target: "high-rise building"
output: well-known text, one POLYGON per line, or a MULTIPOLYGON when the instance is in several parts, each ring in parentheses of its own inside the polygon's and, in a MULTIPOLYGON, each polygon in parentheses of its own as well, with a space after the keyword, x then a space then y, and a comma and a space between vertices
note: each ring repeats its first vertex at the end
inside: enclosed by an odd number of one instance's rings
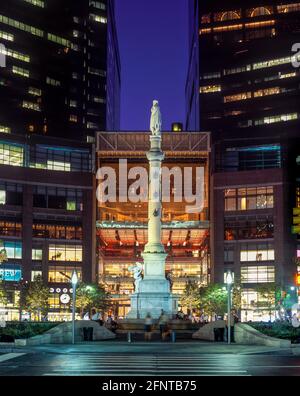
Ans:
POLYGON ((120 65, 114 13, 114 0, 95 0, 12 0, 0 4, 0 51, 6 58, 6 66, 0 69, 0 132, 23 134, 45 134, 51 136, 83 140, 88 136, 94 136, 95 130, 119 130, 119 113, 120 65))
POLYGON ((292 128, 299 125, 300 113, 300 69, 296 67, 300 57, 292 50, 295 43, 300 43, 300 3, 291 0, 281 1, 277 0, 225 1, 215 0, 206 2, 196 0, 191 2, 190 64, 187 87, 187 130, 199 130, 199 121, 201 129, 212 131, 214 136, 233 134, 235 130, 237 136, 250 135, 256 131, 273 134, 275 129, 292 128), (195 111, 199 113, 200 117, 195 116, 195 111))

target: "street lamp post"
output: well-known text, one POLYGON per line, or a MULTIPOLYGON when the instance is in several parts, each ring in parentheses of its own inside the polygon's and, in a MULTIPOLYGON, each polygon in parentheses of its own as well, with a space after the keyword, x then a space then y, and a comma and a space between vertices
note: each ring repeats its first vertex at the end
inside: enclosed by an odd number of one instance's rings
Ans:
POLYGON ((75 320, 76 302, 76 289, 78 281, 78 276, 76 270, 74 270, 72 276, 71 280, 73 292, 72 295, 73 295, 72 304, 72 343, 74 346, 75 342, 75 320))
POLYGON ((228 292, 228 297, 227 312, 228 310, 227 317, 227 322, 228 334, 227 339, 229 346, 231 343, 231 289, 233 281, 232 271, 228 271, 226 277, 226 281, 228 292))

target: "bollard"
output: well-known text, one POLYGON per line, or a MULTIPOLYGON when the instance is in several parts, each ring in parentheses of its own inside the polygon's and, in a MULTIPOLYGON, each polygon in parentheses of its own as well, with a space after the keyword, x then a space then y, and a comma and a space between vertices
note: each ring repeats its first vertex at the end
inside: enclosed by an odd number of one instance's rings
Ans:
POLYGON ((128 332, 127 339, 128 343, 131 343, 131 332, 128 332))
POLYGON ((174 331, 172 331, 171 335, 172 343, 175 343, 176 341, 176 332, 174 331))

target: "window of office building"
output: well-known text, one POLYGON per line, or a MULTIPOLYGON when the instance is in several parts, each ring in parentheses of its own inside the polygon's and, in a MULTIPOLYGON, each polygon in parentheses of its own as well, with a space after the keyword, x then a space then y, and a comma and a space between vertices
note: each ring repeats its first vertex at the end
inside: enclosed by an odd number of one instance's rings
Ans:
POLYGON ((248 243, 243 243, 242 245, 241 243, 240 260, 242 262, 251 262, 270 261, 274 261, 275 259, 275 254, 274 245, 270 243, 252 244, 248 243))
POLYGON ((290 4, 286 4, 278 5, 277 8, 278 13, 284 13, 295 12, 299 12, 300 10, 300 3, 292 3, 290 4))
POLYGON ((273 14, 273 10, 272 7, 265 7, 261 6, 263 7, 258 7, 250 9, 249 9, 246 11, 247 17, 253 17, 265 16, 273 14))
POLYGON ((64 266, 51 266, 49 267, 48 276, 48 282, 53 283, 70 283, 70 279, 72 278, 73 271, 76 270, 79 280, 83 279, 82 278, 82 270, 80 267, 64 266))
POLYGON ((58 209, 72 211, 83 211, 83 192, 80 190, 50 187, 34 187, 33 192, 33 206, 36 207, 54 209, 58 209))
POLYGON ((216 155, 216 163, 218 171, 239 171, 259 169, 264 169, 281 168, 281 145, 266 145, 264 146, 257 146, 241 147, 221 149, 216 155))
POLYGON ((272 218, 265 217, 265 218, 248 219, 234 220, 226 220, 224 229, 225 233, 224 238, 227 241, 233 240, 254 239, 270 239, 274 237, 274 224, 272 218))
POLYGON ((31 280, 32 282, 36 280, 35 279, 39 276, 40 277, 42 277, 42 271, 34 270, 32 271, 31 272, 31 280))
POLYGON ((234 189, 228 189, 224 191, 225 203, 225 211, 245 211, 249 210, 270 209, 274 208, 274 190, 272 186, 266 187, 257 187, 234 189))
POLYGON ((19 166, 23 166, 24 162, 24 147, 4 142, 0 142, 0 164, 2 165, 19 166))
POLYGON ((262 322, 267 322, 275 319, 275 293, 271 292, 262 294, 255 290, 251 289, 243 289, 241 299, 241 320, 244 321, 262 322))
POLYGON ((38 261, 42 261, 43 257, 43 250, 40 248, 33 248, 32 251, 32 260, 38 261))
POLYGON ((66 147, 51 147, 43 145, 37 145, 30 148, 30 167, 34 168, 54 170, 61 171, 84 172, 90 172, 92 167, 92 163, 91 156, 89 150, 81 149, 70 149, 66 147))
POLYGON ((22 224, 18 222, 6 221, 4 221, 0 220, 0 235, 3 236, 8 236, 21 237, 22 235, 22 224))
POLYGON ((234 261, 234 247, 232 246, 226 246, 224 250, 224 263, 233 263, 234 261))
POLYGON ((211 85, 207 86, 204 86, 200 87, 200 93, 205 94, 219 92, 221 91, 221 85, 211 85))
POLYGON ((22 242, 10 241, 3 241, 3 244, 6 251, 7 257, 9 259, 22 259, 22 242))
POLYGON ((82 227, 78 226, 55 225, 39 224, 33 224, 33 237, 36 238, 55 239, 78 240, 82 240, 82 227))
POLYGON ((274 283, 275 281, 275 267, 273 266, 248 266, 246 267, 241 267, 241 283, 274 283))
POLYGON ((49 261, 63 261, 78 262, 82 262, 82 246, 80 245, 60 245, 52 244, 54 245, 49 245, 49 261))
POLYGON ((5 205, 14 205, 18 206, 22 205, 23 201, 23 189, 22 185, 11 183, 1 182, 0 180, 0 204, 5 205))

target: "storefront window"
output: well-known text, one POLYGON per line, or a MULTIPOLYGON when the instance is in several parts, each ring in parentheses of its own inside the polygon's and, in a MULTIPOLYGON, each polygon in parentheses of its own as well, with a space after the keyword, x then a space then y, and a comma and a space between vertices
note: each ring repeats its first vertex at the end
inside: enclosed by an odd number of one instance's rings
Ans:
POLYGON ((31 281, 34 281, 37 276, 42 276, 42 271, 31 271, 31 281))

